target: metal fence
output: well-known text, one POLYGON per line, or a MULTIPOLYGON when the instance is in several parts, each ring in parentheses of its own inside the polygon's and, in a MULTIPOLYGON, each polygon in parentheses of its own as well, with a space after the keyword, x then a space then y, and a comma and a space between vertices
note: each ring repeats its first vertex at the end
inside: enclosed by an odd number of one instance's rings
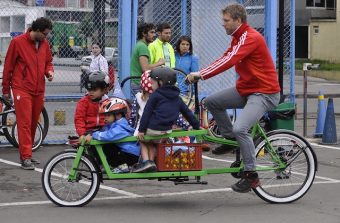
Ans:
MULTIPOLYGON (((122 35, 124 13, 128 13, 136 17, 136 24, 143 21, 152 23, 169 22, 172 28, 171 44, 175 44, 181 35, 190 35, 193 41, 194 52, 199 58, 199 64, 202 69, 224 53, 232 38, 226 35, 222 26, 221 11, 228 3, 238 2, 244 5, 247 10, 249 23, 264 35, 266 34, 266 7, 270 0, 250 0, 246 1, 216 0, 209 1, 203 0, 74 0, 47 0, 43 1, 27 0, 0 0, 0 57, 3 62, 10 40, 15 36, 24 32, 36 18, 43 16, 50 18, 53 22, 53 31, 48 38, 54 55, 55 75, 55 81, 46 84, 46 106, 50 120, 50 128, 45 143, 64 143, 68 135, 75 134, 73 120, 76 101, 85 93, 80 91, 80 66, 82 59, 90 54, 92 42, 101 42, 104 46, 105 56, 113 65, 116 69, 120 68, 118 72, 120 79, 129 75, 126 65, 129 58, 124 57, 125 53, 120 42, 132 37, 122 35), (65 124, 55 123, 55 114, 60 110, 65 111, 65 124), (122 4, 132 4, 131 10, 137 10, 127 12, 122 4)), ((291 11, 289 5, 295 0, 285 0, 285 27, 284 50, 285 72, 284 92, 290 95, 291 83, 290 76, 292 69, 290 45, 295 41, 291 38, 291 11)), ((233 68, 199 85, 200 95, 206 95, 234 84, 237 76, 233 68)), ((136 26, 132 20, 131 28, 135 30, 136 26)), ((130 50, 134 44, 133 39, 130 44, 130 50)), ((4 69, 0 64, 0 70, 4 69)))

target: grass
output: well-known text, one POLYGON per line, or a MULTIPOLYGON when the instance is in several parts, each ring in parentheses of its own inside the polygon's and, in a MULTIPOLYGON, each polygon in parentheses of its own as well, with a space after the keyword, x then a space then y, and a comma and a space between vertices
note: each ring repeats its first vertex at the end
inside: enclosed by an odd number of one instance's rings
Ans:
POLYGON ((302 74, 303 64, 304 63, 320 64, 320 66, 318 70, 314 70, 308 71, 308 76, 316 77, 324 79, 330 81, 340 81, 340 64, 336 63, 332 63, 328 61, 320 60, 296 59, 295 63, 295 67, 297 75, 302 74))
POLYGON ((297 59, 295 62, 295 69, 298 70, 302 70, 303 66, 303 63, 309 63, 316 64, 320 64, 320 68, 318 69, 321 71, 340 71, 340 64, 336 63, 332 63, 328 61, 320 60, 315 60, 301 59, 297 59))

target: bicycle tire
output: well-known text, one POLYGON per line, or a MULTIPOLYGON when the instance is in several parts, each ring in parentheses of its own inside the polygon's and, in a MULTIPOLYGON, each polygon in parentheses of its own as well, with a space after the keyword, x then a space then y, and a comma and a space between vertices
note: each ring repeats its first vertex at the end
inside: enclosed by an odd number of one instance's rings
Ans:
MULTIPOLYGON (((201 102, 202 106, 201 122, 201 126, 208 129, 210 135, 219 138, 223 138, 223 136, 221 135, 217 125, 216 126, 216 122, 210 113, 204 105, 205 104, 201 102)), ((230 109, 232 110, 232 114, 228 114, 232 124, 234 124, 237 118, 237 113, 236 109, 230 109)))
POLYGON ((46 137, 48 133, 49 127, 49 118, 48 113, 45 107, 44 106, 40 115, 40 117, 42 116, 42 119, 41 117, 39 121, 40 125, 41 123, 42 131, 42 140, 43 142, 46 137), (43 123, 41 122, 42 120, 43 122, 43 123))
MULTIPOLYGON (((176 86, 180 89, 180 95, 185 104, 190 107, 192 106, 192 102, 194 101, 194 91, 193 84, 188 84, 185 82, 185 78, 187 75, 185 72, 180 69, 176 68, 172 69, 176 71, 177 79, 176 86), (182 89, 184 89, 184 86, 188 86, 188 91, 186 92, 184 92, 184 90, 181 92, 181 88, 182 89)), ((137 80, 141 78, 140 76, 131 76, 123 79, 120 84, 121 88, 124 88, 125 84, 130 80, 137 80)), ((131 96, 134 97, 133 93, 131 91, 131 96)))
POLYGON ((73 181, 68 180, 69 173, 72 167, 73 162, 77 155, 76 151, 68 151, 55 154, 46 164, 43 170, 42 177, 42 186, 47 197, 54 203, 59 206, 76 207, 83 206, 90 202, 96 195, 99 189, 100 183, 100 178, 97 165, 89 156, 83 155, 80 160, 80 164, 77 173, 77 179, 73 181))
MULTIPOLYGON (((18 147, 15 143, 14 139, 12 137, 12 127, 16 120, 15 110, 12 112, 3 114, 2 117, 2 124, 3 132, 6 138, 13 146, 18 147)), ((49 126, 49 119, 47 111, 45 107, 44 106, 40 115, 42 118, 41 117, 39 122, 40 122, 42 129, 42 142, 46 137, 48 132, 49 126)), ((9 103, 7 103, 5 107, 4 112, 8 111, 9 110, 14 109, 13 105, 9 103)))
MULTIPOLYGON (((42 128, 40 123, 38 123, 36 132, 36 136, 34 140, 34 144, 32 146, 32 150, 33 152, 37 151, 40 147, 42 143, 43 139, 43 133, 42 128)), ((13 143, 12 145, 17 148, 19 147, 18 139, 17 126, 16 122, 15 122, 12 129, 12 133, 11 138, 12 136, 13 143)))
MULTIPOLYGON (((284 170, 268 171, 258 171, 261 185, 253 190, 260 198, 270 203, 290 203, 299 199, 305 195, 312 185, 314 180, 317 167, 317 158, 310 144, 302 137, 292 131, 284 130, 276 130, 268 133, 267 136, 270 143, 274 149, 279 155, 280 159, 286 163, 290 163, 284 170)), ((277 165, 275 161, 273 161, 269 152, 266 152, 266 145, 268 145, 266 140, 259 138, 255 144, 256 164, 258 166, 270 166, 274 167, 277 165)))
POLYGON ((4 109, 3 109, 2 122, 2 130, 4 135, 8 142, 14 146, 14 142, 11 134, 11 130, 14 123, 16 122, 15 113, 14 107, 10 104, 6 104, 4 109), (4 113, 7 112, 10 111, 9 113, 4 113))

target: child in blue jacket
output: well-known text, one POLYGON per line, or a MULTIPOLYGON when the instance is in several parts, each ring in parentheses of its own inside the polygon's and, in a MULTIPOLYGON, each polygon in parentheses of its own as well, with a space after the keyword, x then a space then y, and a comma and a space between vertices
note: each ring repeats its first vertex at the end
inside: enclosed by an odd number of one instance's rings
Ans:
MULTIPOLYGON (((102 130, 93 132, 92 134, 85 137, 85 142, 90 142, 92 139, 104 141, 114 141, 122 139, 129 136, 133 136, 135 130, 129 124, 125 116, 127 112, 127 105, 125 101, 119 98, 110 98, 102 103, 101 107, 99 112, 105 116, 104 119, 105 125, 102 130)), ((109 163, 113 167, 117 167, 123 164, 130 166, 138 162, 140 154, 140 148, 138 142, 125 142, 123 143, 107 144, 102 147, 109 163)))

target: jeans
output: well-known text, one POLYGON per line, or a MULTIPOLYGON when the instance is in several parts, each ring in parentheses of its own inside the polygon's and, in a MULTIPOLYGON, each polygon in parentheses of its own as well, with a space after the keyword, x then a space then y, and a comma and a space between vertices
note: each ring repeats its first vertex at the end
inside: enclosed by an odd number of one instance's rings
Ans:
POLYGON ((266 111, 273 109, 278 105, 280 97, 280 93, 268 94, 258 93, 254 93, 245 97, 240 95, 235 87, 233 87, 221 91, 211 95, 206 98, 204 103, 213 116, 222 136, 226 138, 235 137, 239 144, 241 153, 245 167, 244 171, 251 171, 255 170, 255 148, 253 140, 249 132, 249 130, 253 125, 259 121, 266 111), (231 121, 225 110, 234 108, 243 108, 241 113, 237 118, 233 126, 231 121))

